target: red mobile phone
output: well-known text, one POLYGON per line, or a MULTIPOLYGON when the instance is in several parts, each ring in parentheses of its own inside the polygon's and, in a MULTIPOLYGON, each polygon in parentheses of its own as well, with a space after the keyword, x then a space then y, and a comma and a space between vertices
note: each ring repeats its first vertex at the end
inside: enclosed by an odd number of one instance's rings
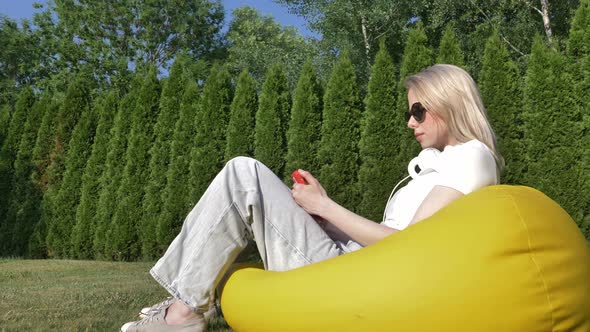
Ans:
POLYGON ((299 172, 298 170, 295 170, 292 174, 291 176, 293 181, 296 183, 302 184, 306 184, 306 182, 305 180, 299 172))

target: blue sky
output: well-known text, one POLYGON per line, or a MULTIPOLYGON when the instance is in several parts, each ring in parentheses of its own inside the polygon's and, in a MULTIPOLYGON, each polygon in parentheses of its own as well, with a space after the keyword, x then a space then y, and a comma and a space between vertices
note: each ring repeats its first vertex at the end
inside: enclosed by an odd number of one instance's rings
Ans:
MULTIPOLYGON (((309 31, 305 26, 305 21, 301 18, 288 13, 286 8, 275 3, 270 0, 221 0, 226 12, 226 25, 231 19, 231 11, 236 8, 245 5, 256 8, 262 15, 271 15, 281 24, 295 26, 303 36, 318 37, 309 31)), ((0 0, 0 13, 16 20, 20 20, 24 18, 32 18, 35 9, 31 5, 36 2, 45 4, 46 0, 0 0)))

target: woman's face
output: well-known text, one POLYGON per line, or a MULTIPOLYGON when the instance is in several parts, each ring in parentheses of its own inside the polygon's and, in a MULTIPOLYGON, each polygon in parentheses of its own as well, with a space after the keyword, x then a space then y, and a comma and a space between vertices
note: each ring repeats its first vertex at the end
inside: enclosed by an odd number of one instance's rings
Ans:
MULTIPOLYGON (((422 148, 435 148, 442 151, 446 145, 457 145, 457 140, 451 135, 446 124, 442 119, 432 112, 426 111, 424 114, 424 119, 420 124, 412 115, 407 124, 408 128, 413 129, 416 140, 420 143, 422 148)), ((421 102, 416 97, 411 88, 408 92, 408 101, 410 109, 414 103, 421 102)))

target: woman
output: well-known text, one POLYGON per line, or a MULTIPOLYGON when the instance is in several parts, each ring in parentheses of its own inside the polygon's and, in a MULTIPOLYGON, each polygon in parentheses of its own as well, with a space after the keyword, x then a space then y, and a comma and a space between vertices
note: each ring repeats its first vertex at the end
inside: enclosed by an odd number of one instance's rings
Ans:
POLYGON ((410 108, 406 115, 407 126, 411 129, 423 149, 410 163, 408 169, 412 179, 387 203, 383 223, 375 223, 350 211, 331 200, 321 185, 310 172, 299 170, 308 184, 294 184, 291 190, 263 164, 253 159, 241 157, 231 160, 217 176, 187 218, 180 233, 151 271, 152 276, 172 294, 173 298, 151 307, 142 320, 125 324, 121 331, 203 331, 207 328, 204 316, 214 297, 214 290, 236 257, 245 247, 249 239, 254 239, 266 269, 279 271, 292 269, 357 250, 380 240, 430 216, 441 208, 464 195, 485 186, 497 183, 502 160, 496 149, 495 136, 489 124, 476 84, 466 71, 451 65, 435 65, 405 80, 410 108))

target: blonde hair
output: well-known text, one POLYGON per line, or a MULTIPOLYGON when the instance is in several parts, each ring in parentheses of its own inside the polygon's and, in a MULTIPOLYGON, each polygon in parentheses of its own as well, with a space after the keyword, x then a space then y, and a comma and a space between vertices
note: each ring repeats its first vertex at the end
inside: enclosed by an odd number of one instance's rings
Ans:
POLYGON ((495 134, 488 120, 486 111, 484 106, 476 83, 466 71, 456 66, 447 64, 438 64, 427 68, 420 72, 406 78, 404 85, 408 91, 412 90, 415 96, 428 111, 439 117, 446 123, 450 133, 460 142, 465 142, 476 139, 483 143, 491 150, 496 162, 498 173, 504 166, 504 161, 498 150, 495 134))

